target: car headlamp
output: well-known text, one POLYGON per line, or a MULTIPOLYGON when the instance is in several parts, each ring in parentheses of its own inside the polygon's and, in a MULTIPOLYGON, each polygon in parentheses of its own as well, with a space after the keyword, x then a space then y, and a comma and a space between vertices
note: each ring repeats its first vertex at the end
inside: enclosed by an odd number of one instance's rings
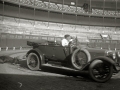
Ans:
POLYGON ((105 51, 106 56, 108 56, 113 52, 110 50, 106 50, 108 51, 105 51))
POLYGON ((113 58, 111 59, 116 59, 116 53, 110 50, 105 52, 106 54, 106 56, 113 58))
POLYGON ((116 54, 117 53, 113 52, 112 57, 114 59, 116 59, 116 54))
POLYGON ((120 59, 120 52, 118 50, 117 55, 120 59))

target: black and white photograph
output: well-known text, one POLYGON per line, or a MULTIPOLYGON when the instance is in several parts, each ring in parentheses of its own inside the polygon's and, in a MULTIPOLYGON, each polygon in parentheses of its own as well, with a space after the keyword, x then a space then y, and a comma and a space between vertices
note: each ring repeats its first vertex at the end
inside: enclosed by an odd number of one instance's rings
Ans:
POLYGON ((0 0, 0 90, 120 90, 120 0, 0 0))

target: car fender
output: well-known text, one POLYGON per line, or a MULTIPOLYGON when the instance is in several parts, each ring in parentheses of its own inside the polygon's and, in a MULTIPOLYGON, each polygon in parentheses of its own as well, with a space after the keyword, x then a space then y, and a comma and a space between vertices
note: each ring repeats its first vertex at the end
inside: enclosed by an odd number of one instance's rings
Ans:
MULTIPOLYGON (((117 72, 119 71, 117 70, 115 60, 114 62, 111 58, 104 56, 100 56, 94 59, 94 60, 98 59, 103 60, 101 61, 105 61, 113 65, 113 69, 117 72)), ((92 60, 92 61, 93 61, 93 60, 92 60)))
POLYGON ((95 60, 99 60, 107 62, 113 65, 113 70, 114 68, 115 72, 118 72, 117 67, 116 69, 115 63, 111 58, 104 56, 101 56, 97 57, 92 60, 86 65, 81 69, 84 70, 88 69, 89 65, 95 60))
POLYGON ((38 56, 40 60, 42 66, 42 64, 45 64, 45 60, 44 55, 38 48, 34 48, 36 49, 32 49, 27 52, 26 56, 27 58, 28 54, 32 52, 32 53, 36 53, 38 56))
POLYGON ((104 56, 100 56, 95 58, 90 62, 92 62, 97 59, 99 59, 103 61, 105 61, 112 64, 113 65, 115 65, 115 60, 114 62, 111 58, 104 56))

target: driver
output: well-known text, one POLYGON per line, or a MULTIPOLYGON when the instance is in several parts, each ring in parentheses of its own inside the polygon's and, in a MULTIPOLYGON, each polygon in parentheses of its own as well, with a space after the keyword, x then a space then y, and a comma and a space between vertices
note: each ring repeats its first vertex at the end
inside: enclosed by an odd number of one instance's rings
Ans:
POLYGON ((67 34, 68 35, 65 35, 63 40, 62 41, 62 46, 68 46, 71 41, 72 43, 73 39, 71 39, 71 36, 67 34))

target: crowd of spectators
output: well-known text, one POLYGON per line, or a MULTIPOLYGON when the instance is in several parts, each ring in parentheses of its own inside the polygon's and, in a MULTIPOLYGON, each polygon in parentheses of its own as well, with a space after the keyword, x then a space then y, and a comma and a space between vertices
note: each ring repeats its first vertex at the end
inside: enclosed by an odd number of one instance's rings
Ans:
POLYGON ((75 37, 77 36, 79 38, 84 41, 85 39, 87 42, 87 39, 101 39, 100 34, 102 34, 102 33, 111 35, 113 39, 115 39, 120 40, 120 39, 119 35, 116 34, 120 34, 120 28, 118 27, 111 27, 95 26, 79 25, 68 24, 58 23, 49 22, 41 21, 36 21, 24 19, 13 18, 13 17, 0 16, 0 33, 6 33, 19 34, 36 35, 40 35, 57 36, 62 37, 66 34, 69 34, 75 37))
POLYGON ((44 1, 44 2, 40 0, 6 0, 4 1, 14 2, 14 3, 26 5, 35 7, 36 8, 40 8, 49 10, 62 12, 66 13, 79 14, 89 14, 94 15, 92 14, 96 15, 100 15, 111 16, 116 16, 114 15, 119 16, 120 16, 120 12, 119 10, 115 11, 117 10, 107 10, 103 9, 105 10, 101 9, 97 9, 90 7, 92 8, 91 11, 92 12, 87 12, 83 9, 82 5, 81 7, 79 6, 75 7, 77 6, 71 5, 59 4, 51 2, 48 2, 44 1))

